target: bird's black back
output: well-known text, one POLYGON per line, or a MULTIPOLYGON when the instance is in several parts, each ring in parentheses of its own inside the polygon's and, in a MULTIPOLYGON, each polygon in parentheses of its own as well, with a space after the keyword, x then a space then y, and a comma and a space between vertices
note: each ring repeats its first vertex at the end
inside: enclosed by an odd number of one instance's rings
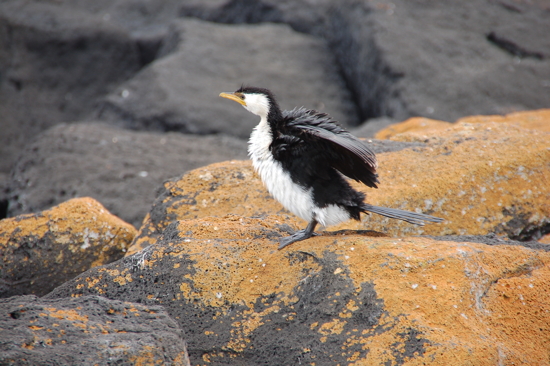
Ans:
POLYGON ((312 187, 315 201, 321 208, 329 204, 336 204, 354 207, 363 202, 364 195, 352 189, 348 182, 343 178, 341 174, 375 188, 378 181, 376 173, 376 159, 374 154, 366 145, 340 126, 326 114, 302 108, 298 108, 291 111, 284 111, 282 120, 274 121, 277 125, 272 125, 273 139, 270 149, 275 159, 280 162, 290 174, 293 181, 306 189, 312 187))

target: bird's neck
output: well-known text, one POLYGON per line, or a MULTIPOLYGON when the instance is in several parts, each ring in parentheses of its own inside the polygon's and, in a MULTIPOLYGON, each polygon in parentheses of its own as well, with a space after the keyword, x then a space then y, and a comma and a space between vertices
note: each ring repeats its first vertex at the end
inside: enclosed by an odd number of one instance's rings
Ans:
POLYGON ((263 121, 265 117, 266 122, 269 126, 273 132, 280 130, 282 124, 284 120, 282 112, 280 108, 276 102, 272 102, 269 109, 267 116, 263 117, 262 118, 263 121))

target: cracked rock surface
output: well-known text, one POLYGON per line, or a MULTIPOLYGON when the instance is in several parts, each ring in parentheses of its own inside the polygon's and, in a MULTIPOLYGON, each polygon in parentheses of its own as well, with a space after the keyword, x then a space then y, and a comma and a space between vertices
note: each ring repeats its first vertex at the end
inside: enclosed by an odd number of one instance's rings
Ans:
POLYGON ((42 365, 46 364, 65 365, 80 365, 115 364, 124 365, 138 364, 145 365, 160 364, 190 366, 183 332, 161 306, 147 306, 95 296, 49 300, 30 295, 0 299, 0 362, 5 365, 42 365))
POLYGON ((550 8, 547 1, 469 0, 451 2, 428 0, 61 0, 0 0, 0 298, 0 364, 46 364, 297 365, 301 364, 454 365, 546 364, 549 358, 550 270, 550 108, 550 74, 550 8), (377 154, 381 184, 378 190, 361 187, 369 203, 427 213, 444 218, 445 222, 419 227, 374 215, 318 231, 319 235, 278 251, 278 240, 307 225, 271 198, 246 160, 246 138, 258 119, 217 94, 237 89, 243 82, 273 89, 285 110, 301 105, 326 111, 371 145, 377 154))
MULTIPOLYGON (((360 130, 372 136, 380 127, 415 116, 429 117, 452 122, 467 115, 496 114, 547 107, 550 99, 550 73, 548 5, 546 1, 470 0, 456 2, 405 0, 282 1, 266 0, 250 2, 238 0, 180 1, 127 0, 31 1, 7 0, 0 4, 0 108, 2 131, 0 138, 0 187, 6 187, 9 174, 25 147, 43 131, 61 123, 99 121, 125 128, 246 137, 256 120, 241 108, 232 108, 217 96, 219 92, 235 90, 243 83, 252 83, 274 90, 287 110, 302 105, 323 110, 350 127, 373 124, 360 130)), ((0 213, 5 217, 9 198, 0 193, 0 213)), ((51 166, 47 174, 64 175, 63 167, 51 166)), ((196 154, 188 158, 201 160, 196 154)), ((93 197, 103 202, 103 196, 93 197)))
POLYGON ((0 221, 0 250, 2 254, 2 260, 0 264, 0 297, 8 297, 16 295, 31 294, 41 296, 46 294, 62 283, 93 267, 112 262, 122 257, 137 233, 135 228, 109 212, 98 202, 88 197, 69 200, 51 209, 37 213, 22 215, 0 221))
POLYGON ((283 365, 304 363, 341 364, 352 362, 371 364, 412 364, 449 365, 457 360, 478 365, 493 365, 505 358, 508 362, 538 364, 547 358, 549 340, 546 330, 550 312, 548 285, 550 252, 503 244, 492 246, 464 241, 448 241, 425 238, 397 238, 374 236, 368 232, 327 233, 293 245, 287 250, 277 251, 277 237, 288 235, 283 224, 288 221, 283 214, 247 219, 235 216, 175 221, 165 229, 156 244, 107 266, 95 268, 57 288, 47 298, 96 295, 153 305, 162 305, 187 333, 191 363, 218 365, 243 364, 283 365))

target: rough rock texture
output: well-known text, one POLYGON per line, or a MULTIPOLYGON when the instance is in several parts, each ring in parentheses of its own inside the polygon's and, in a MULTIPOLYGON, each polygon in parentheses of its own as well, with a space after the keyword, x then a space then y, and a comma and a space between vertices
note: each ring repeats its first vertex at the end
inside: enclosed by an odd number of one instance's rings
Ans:
MULTIPOLYGON (((395 141, 406 142, 448 141, 452 140, 461 147, 463 157, 453 162, 454 170, 453 175, 459 177, 456 188, 460 187, 457 195, 452 195, 452 204, 464 217, 476 219, 482 228, 494 227, 493 232, 518 239, 538 239, 550 231, 550 196, 548 183, 550 176, 550 145, 547 141, 550 137, 550 110, 513 113, 505 116, 472 116, 463 118, 452 124, 440 121, 418 118, 412 119, 380 131, 377 138, 389 138, 395 141), (478 140, 478 148, 469 148, 469 142, 478 140), (504 221, 498 225, 499 219, 504 221)), ((462 234, 483 234, 472 229, 472 225, 465 225, 457 233, 462 234)), ((454 154, 457 149, 435 142, 448 152, 441 151, 442 159, 449 153, 454 154)), ((452 171, 440 169, 437 173, 444 178, 452 171)))
MULTIPOLYGON (((530 130, 540 131, 542 133, 550 133, 550 109, 542 109, 540 110, 511 113, 506 115, 470 116, 458 119, 455 124, 472 124, 495 123, 501 123, 515 126, 530 130)), ((378 131, 374 136, 378 139, 391 139, 397 141, 408 140, 411 138, 393 138, 394 136, 405 133, 410 133, 415 135, 432 136, 438 135, 453 127, 452 123, 419 117, 410 119, 401 123, 398 123, 378 131)))
POLYGON ((190 365, 182 332, 175 321, 170 318, 161 306, 148 306, 107 299, 97 296, 90 296, 73 299, 46 300, 30 296, 19 296, 8 299, 0 299, 0 364, 5 365, 161 365, 190 365))
POLYGON ((141 68, 139 52, 136 42, 122 29, 104 21, 99 17, 91 17, 86 13, 47 2, 7 1, 0 4, 0 111, 2 130, 0 137, 0 170, 9 171, 20 149, 41 131, 59 122, 77 120, 92 112, 97 98, 107 93, 112 86, 121 82, 141 68))
MULTIPOLYGON (((548 142, 549 134, 543 131, 523 128, 516 125, 514 121, 507 123, 492 122, 491 117, 487 116, 457 123, 435 134, 426 130, 419 133, 403 133, 392 138, 397 141, 408 142, 426 142, 431 146, 426 153, 433 158, 420 160, 418 154, 396 155, 390 160, 380 161, 382 179, 394 188, 398 188, 403 197, 414 197, 416 188, 408 176, 423 175, 427 181, 425 188, 429 192, 423 193, 423 205, 418 207, 422 210, 441 210, 441 217, 446 218, 445 229, 440 234, 484 234, 492 232, 522 240, 539 238, 549 231, 550 217, 550 203, 547 198, 550 193, 549 180, 550 153, 548 142), (406 171, 398 172, 404 166, 410 166, 406 171)), ((511 119, 519 121, 532 118, 532 113, 511 115, 511 119)), ((425 233, 429 234, 434 225, 426 226, 425 233)), ((372 199, 378 196, 371 194, 372 199)))
POLYGON ((7 196, 8 188, 8 174, 0 173, 0 219, 3 218, 7 217, 8 209, 8 200, 7 196))
POLYGON ((218 96, 221 91, 234 91, 243 84, 268 87, 276 94, 283 109, 291 109, 297 106, 305 106, 322 110, 329 113, 344 125, 361 122, 355 114, 350 94, 346 90, 330 51, 322 40, 292 31, 288 26, 274 24, 230 26, 189 19, 184 19, 172 23, 171 31, 160 52, 165 56, 154 62, 129 81, 123 84, 108 96, 98 111, 97 118, 111 121, 131 128, 176 131, 195 133, 220 133, 242 137, 248 137, 253 126, 258 123, 258 119, 243 108, 223 100, 218 96))
POLYGON ((425 238, 385 238, 359 234, 345 235, 328 234, 295 244, 282 251, 276 250, 276 236, 287 234, 277 226, 287 221, 284 216, 249 219, 233 217, 177 221, 164 230, 162 239, 144 251, 100 268, 94 268, 53 291, 48 298, 97 294, 108 298, 162 305, 187 333, 190 357, 193 364, 286 365, 306 364, 333 365, 341 364, 446 365, 544 364, 548 359, 550 339, 548 329, 550 309, 549 287, 550 253, 514 246, 438 241, 425 238))
POLYGON ((136 233, 135 228, 109 213, 101 204, 90 198, 81 198, 67 201, 47 211, 0 220, 0 249, 2 253, 2 259, 0 263, 0 297, 27 294, 44 295, 59 285, 92 267, 112 262, 123 256, 136 233))
POLYGON ((416 0, 387 0, 366 1, 362 0, 322 1, 266 0, 251 2, 239 0, 226 1, 190 1, 183 4, 182 14, 225 23, 249 23, 276 22, 289 24, 297 31, 320 36, 326 39, 337 60, 342 74, 363 118, 387 116, 400 120, 414 116, 421 116, 453 121, 465 115, 504 113, 547 106, 550 98, 550 40, 546 36, 550 31, 550 24, 547 20, 550 7, 546 1, 510 1, 470 0, 455 2, 416 0))
MULTIPOLYGON (((253 1, 231 0, 57 0, 5 0, 0 3, 0 112, 2 119, 0 172, 9 172, 21 147, 42 130, 56 123, 85 119, 99 100, 107 101, 103 108, 105 118, 116 116, 114 122, 149 128, 157 127, 208 132, 222 131, 243 137, 246 123, 238 130, 227 129, 216 114, 213 118, 204 118, 206 125, 197 125, 195 118, 204 112, 205 101, 214 100, 220 89, 232 90, 243 82, 252 82, 274 89, 283 99, 285 109, 303 104, 324 109, 344 121, 356 122, 373 118, 376 123, 416 116, 453 120, 469 114, 507 113, 517 110, 547 107, 550 96, 550 73, 548 5, 547 1, 469 0, 457 2, 414 0, 267 0, 253 1), (133 83, 126 82, 155 59, 162 66, 181 66, 168 75, 157 66, 139 76, 133 83), (187 18, 175 22, 193 24, 191 31, 175 24, 170 32, 169 26, 176 17, 193 17, 231 25, 192 22, 187 18), (180 46, 191 51, 176 61, 180 46), (155 96, 146 95, 148 81, 155 96), (183 70, 189 76, 179 84, 183 70), (182 111, 179 102, 189 107, 182 111)), ((226 112, 227 101, 216 100, 208 109, 226 112)), ((239 123, 243 118, 231 110, 231 124, 239 123)))
MULTIPOLYGON (((394 236, 415 235, 484 235, 490 233, 521 240, 537 239, 550 231, 550 164, 549 135, 543 131, 527 129, 517 126, 529 120, 538 125, 542 118, 547 118, 547 111, 520 113, 508 116, 507 123, 492 122, 491 116, 470 117, 468 121, 454 124, 418 119, 404 122, 402 129, 406 130, 408 125, 417 126, 420 122, 429 124, 444 124, 446 128, 433 133, 427 130, 396 135, 394 140, 418 144, 402 150, 378 154, 381 186, 376 190, 355 183, 355 187, 366 193, 368 202, 375 205, 418 211, 444 218, 445 222, 421 227, 376 215, 364 215, 361 222, 351 221, 329 228, 329 230, 373 230, 394 236)), ((230 213, 247 217, 285 212, 282 206, 271 198, 248 162, 231 161, 201 168, 166 183, 128 253, 133 253, 153 243, 165 227, 175 220, 225 215, 230 213)), ((306 223, 290 214, 290 222, 305 227, 306 223)), ((383 130, 380 135, 387 136, 383 130)))
MULTIPOLYGON (((250 162, 232 161, 212 165, 204 168, 195 170, 165 183, 144 222, 128 254, 132 254, 155 242, 159 234, 174 220, 194 218, 201 218, 207 216, 224 216, 229 213, 246 217, 251 217, 273 213, 285 213, 289 214, 285 222, 303 225, 301 220, 284 210, 282 206, 271 198, 252 168, 250 162)), ((420 147, 426 145, 422 143, 405 143, 377 140, 369 140, 372 148, 377 153, 403 150, 407 148, 420 147)))
POLYGON ((215 162, 230 159, 247 159, 246 142, 229 137, 219 136, 193 136, 174 133, 161 134, 123 130, 99 123, 83 123, 81 124, 61 124, 47 131, 25 149, 12 172, 8 187, 9 215, 14 216, 26 213, 44 210, 73 197, 89 196, 101 202, 109 211, 135 226, 139 227, 155 198, 155 192, 163 181, 186 171, 215 162))

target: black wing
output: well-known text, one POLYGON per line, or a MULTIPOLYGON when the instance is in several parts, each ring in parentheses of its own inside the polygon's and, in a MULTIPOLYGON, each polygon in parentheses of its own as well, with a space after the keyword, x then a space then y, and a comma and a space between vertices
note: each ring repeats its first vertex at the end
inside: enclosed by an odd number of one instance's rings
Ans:
POLYGON ((323 174, 322 166, 329 166, 339 171, 344 175, 375 188, 378 181, 376 172, 377 164, 374 152, 365 144, 340 126, 326 114, 302 108, 283 112, 284 119, 277 129, 281 134, 273 140, 272 151, 275 157, 285 155, 290 158, 307 160, 304 164, 304 168, 309 167, 316 169, 315 174, 323 174))

